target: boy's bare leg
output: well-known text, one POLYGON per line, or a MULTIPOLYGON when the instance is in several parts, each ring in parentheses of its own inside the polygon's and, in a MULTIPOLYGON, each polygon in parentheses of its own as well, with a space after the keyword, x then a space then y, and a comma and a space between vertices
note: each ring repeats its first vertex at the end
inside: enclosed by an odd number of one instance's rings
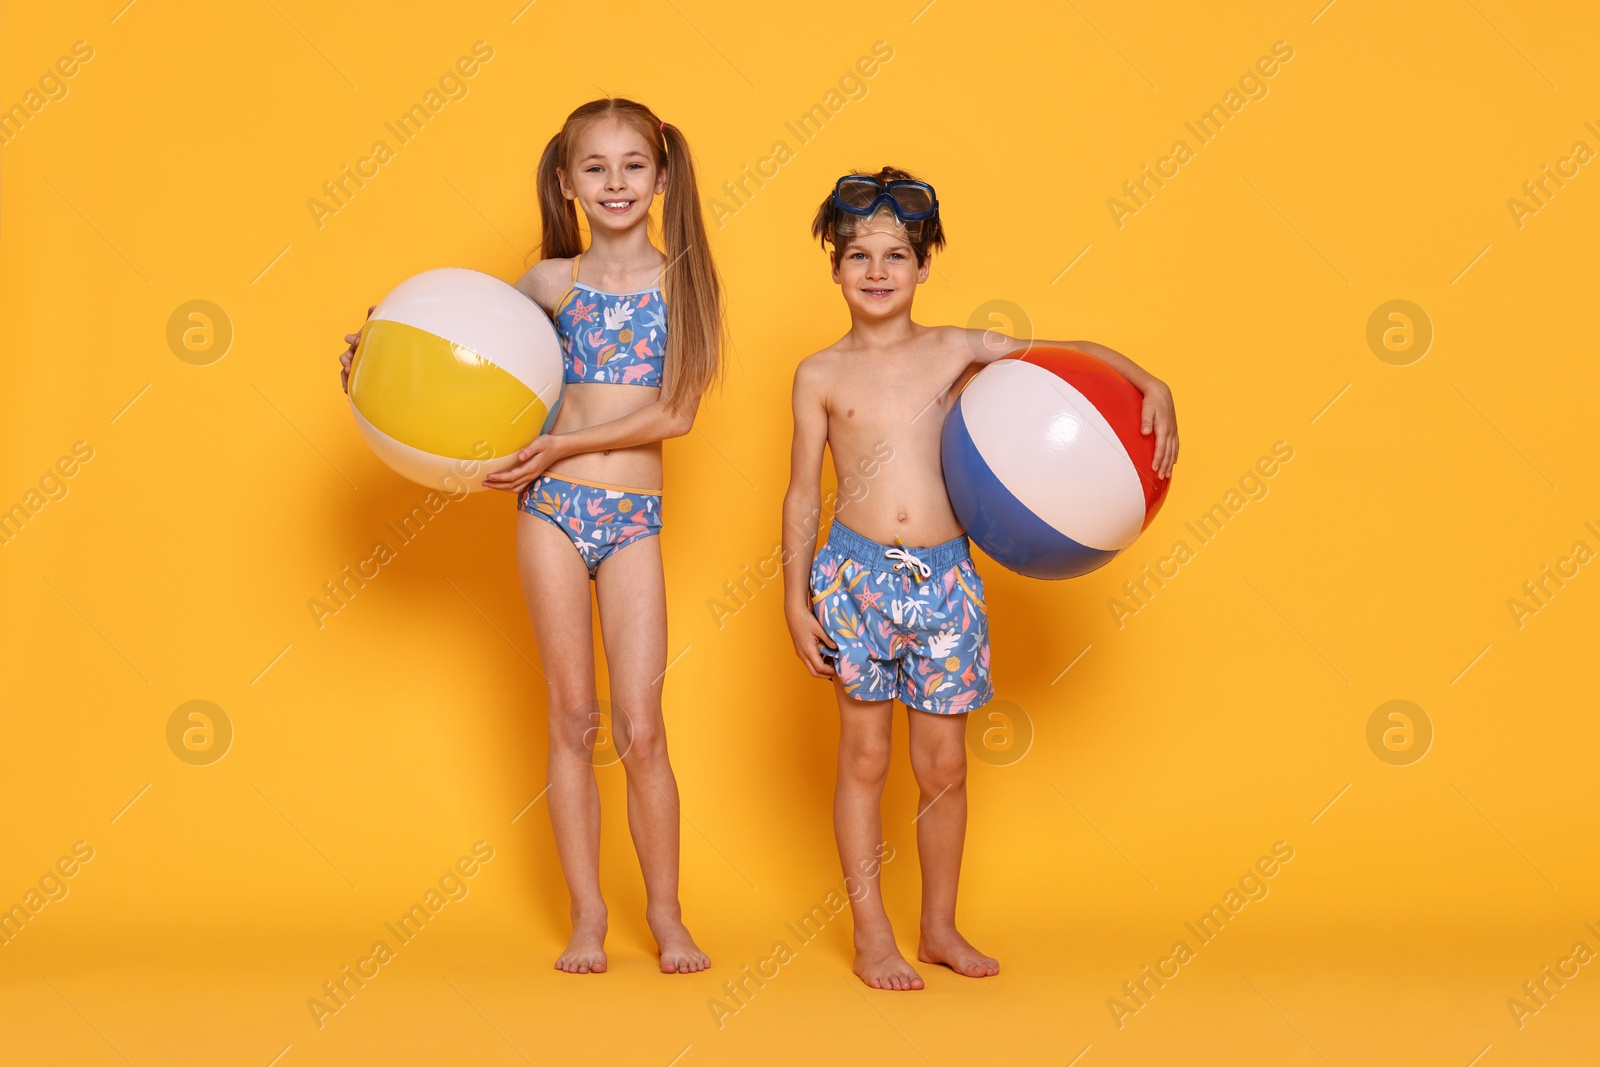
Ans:
POLYGON ((911 709, 909 715, 911 761, 919 789, 917 838, 923 890, 918 956, 919 961, 946 965, 957 972, 972 977, 996 976, 1000 964, 973 947, 955 927, 955 910, 967 815, 965 735, 968 717, 964 714, 937 714, 911 709))
POLYGON ((908 990, 924 988, 922 979, 900 953, 882 899, 878 874, 866 878, 865 872, 877 872, 880 862, 878 849, 882 838, 881 798, 891 755, 892 700, 865 702, 849 698, 836 678, 834 688, 840 711, 840 736, 834 811, 835 832, 843 870, 851 885, 863 887, 860 893, 851 895, 855 956, 853 970, 868 986, 881 989, 908 990))

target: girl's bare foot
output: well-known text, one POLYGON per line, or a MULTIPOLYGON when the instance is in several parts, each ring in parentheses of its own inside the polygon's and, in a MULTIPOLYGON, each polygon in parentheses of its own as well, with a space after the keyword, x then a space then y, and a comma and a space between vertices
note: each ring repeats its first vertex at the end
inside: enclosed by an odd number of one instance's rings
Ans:
POLYGON ((922 931, 917 955, 920 962, 944 965, 963 975, 974 978, 997 975, 999 970, 998 961, 981 953, 964 938, 952 924, 944 929, 922 931))
POLYGON ((663 973, 689 973, 704 970, 710 966, 710 959, 695 943, 681 920, 671 916, 647 916, 647 921, 657 942, 660 955, 660 968, 663 973))
POLYGON ((853 970, 868 987, 887 990, 918 990, 924 988, 923 980, 901 954, 891 939, 887 943, 857 946, 853 970))
POLYGON ((607 958, 603 950, 603 943, 606 932, 606 923, 603 918, 596 921, 574 923, 573 931, 565 952, 555 961, 555 967, 569 973, 581 974, 606 972, 607 958))

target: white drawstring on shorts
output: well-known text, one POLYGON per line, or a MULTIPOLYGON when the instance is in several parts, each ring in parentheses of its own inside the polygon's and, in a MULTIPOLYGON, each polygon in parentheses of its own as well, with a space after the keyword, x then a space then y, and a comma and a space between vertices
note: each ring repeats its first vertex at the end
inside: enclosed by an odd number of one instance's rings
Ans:
POLYGON ((920 573, 921 579, 926 580, 931 577, 931 568, 912 553, 902 548, 886 548, 885 555, 889 558, 897 560, 895 564, 895 569, 906 568, 914 573, 920 573))

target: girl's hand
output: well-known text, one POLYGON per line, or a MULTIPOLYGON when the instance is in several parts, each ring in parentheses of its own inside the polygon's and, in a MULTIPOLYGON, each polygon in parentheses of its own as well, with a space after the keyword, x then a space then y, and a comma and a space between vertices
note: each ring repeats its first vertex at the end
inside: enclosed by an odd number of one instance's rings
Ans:
POLYGON ((499 489, 520 493, 526 486, 542 474, 553 462, 564 457, 565 452, 556 435, 544 433, 516 454, 513 466, 487 476, 481 484, 486 488, 499 489))
POLYGON ((1155 432, 1155 448, 1152 467, 1162 479, 1169 478, 1178 455, 1179 446, 1174 405, 1169 387, 1159 379, 1151 379, 1143 390, 1143 401, 1141 417, 1141 434, 1148 435, 1155 432))
POLYGON ((788 624, 797 655, 814 678, 832 679, 836 674, 823 658, 824 654, 821 643, 836 651, 838 646, 828 636, 818 620, 808 612, 795 611, 788 617, 788 624))
MULTIPOLYGON (((360 339, 360 332, 344 335, 349 347, 340 355, 341 371, 341 387, 348 394, 348 381, 353 358, 360 339)), ((367 315, 369 319, 376 305, 369 307, 367 315)))

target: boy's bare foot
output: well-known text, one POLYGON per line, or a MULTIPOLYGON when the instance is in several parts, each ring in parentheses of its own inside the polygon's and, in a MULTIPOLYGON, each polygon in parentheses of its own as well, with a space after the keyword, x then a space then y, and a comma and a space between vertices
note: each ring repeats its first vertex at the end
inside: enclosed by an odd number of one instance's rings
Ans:
POLYGON ((607 959, 602 947, 606 931, 606 921, 602 919, 597 921, 575 923, 567 948, 555 963, 555 967, 566 972, 580 974, 606 972, 607 959))
POLYGON ((999 970, 998 961, 981 953, 964 938, 953 925, 941 930, 931 931, 926 929, 922 932, 917 955, 920 962, 946 965, 958 973, 974 978, 997 975, 999 970))
POLYGON ((674 917, 646 917, 658 945, 660 956, 660 968, 663 973, 690 973, 704 970, 710 966, 710 959, 695 943, 681 920, 674 917))
POLYGON ((853 970, 868 987, 887 990, 918 990, 925 987, 920 976, 905 959, 892 940, 882 945, 857 947, 853 970))

